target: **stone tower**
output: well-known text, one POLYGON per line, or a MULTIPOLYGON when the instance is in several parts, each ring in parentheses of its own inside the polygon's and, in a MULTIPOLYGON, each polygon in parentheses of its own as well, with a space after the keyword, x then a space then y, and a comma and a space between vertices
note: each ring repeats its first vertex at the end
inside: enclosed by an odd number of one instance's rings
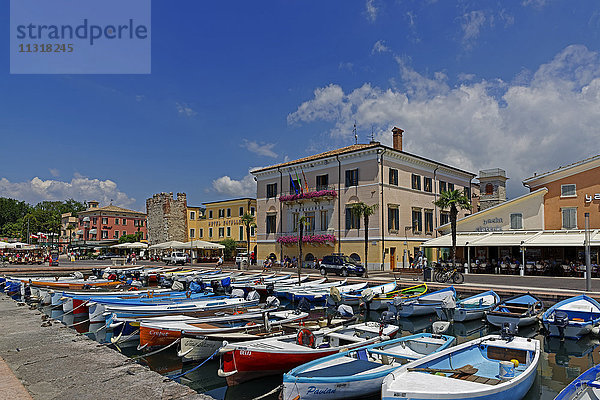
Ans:
POLYGON ((481 170, 478 177, 480 184, 480 209, 483 210, 489 208, 506 201, 506 182, 508 179, 504 170, 496 168, 496 169, 481 170))
POLYGON ((172 192, 168 193, 164 193, 154 194, 153 197, 146 200, 147 223, 148 239, 150 245, 176 240, 184 243, 187 239, 187 201, 185 193, 177 193, 175 200, 172 192))

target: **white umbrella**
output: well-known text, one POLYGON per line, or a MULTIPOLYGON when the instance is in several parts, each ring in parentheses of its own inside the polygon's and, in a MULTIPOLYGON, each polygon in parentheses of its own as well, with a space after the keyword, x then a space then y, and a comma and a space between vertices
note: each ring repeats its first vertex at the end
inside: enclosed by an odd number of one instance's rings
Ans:
POLYGON ((144 243, 140 242, 136 242, 132 243, 126 243, 126 245, 125 247, 129 249, 144 249, 148 248, 148 245, 144 243))
POLYGON ((123 243, 119 244, 110 246, 112 248, 118 248, 116 249, 123 248, 127 248, 127 245, 130 243, 123 243))
POLYGON ((186 247, 185 248, 207 249, 224 249, 225 247, 226 246, 216 243, 215 243, 199 240, 192 240, 194 241, 187 242, 185 243, 186 247))
POLYGON ((25 248, 30 246, 29 244, 20 242, 13 242, 15 243, 10 243, 5 247, 8 248, 25 248))
POLYGON ((8 248, 9 243, 4 242, 0 241, 0 249, 8 248))
POLYGON ((170 241, 168 242, 161 243, 148 247, 151 249, 177 249, 186 248, 186 244, 183 243, 178 241, 170 241))

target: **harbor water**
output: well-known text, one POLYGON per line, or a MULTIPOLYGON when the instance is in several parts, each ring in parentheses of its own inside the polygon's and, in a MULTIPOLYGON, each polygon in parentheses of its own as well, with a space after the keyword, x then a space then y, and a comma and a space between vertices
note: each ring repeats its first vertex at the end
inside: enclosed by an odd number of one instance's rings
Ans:
MULTIPOLYGON (((197 392, 209 395, 216 399, 277 399, 279 395, 278 389, 282 382, 282 375, 247 382, 233 387, 228 387, 224 378, 220 378, 217 374, 219 363, 218 357, 203 363, 183 363, 177 355, 175 346, 155 354, 147 354, 137 350, 137 342, 126 346, 112 346, 119 351, 155 371, 188 386, 197 392)), ((585 337, 577 341, 557 338, 548 338, 539 333, 541 325, 537 324, 519 329, 518 335, 538 339, 541 344, 542 354, 535 383, 524 399, 529 400, 551 400, 567 385, 580 374, 600 361, 600 339, 590 336, 585 337)), ((110 342, 110 335, 102 323, 90 323, 84 320, 79 322, 75 320, 72 314, 63 316, 62 310, 54 310, 45 307, 43 311, 80 332, 101 343, 110 342)), ((452 324, 446 334, 455 336, 458 344, 499 331, 484 321, 477 320, 463 323, 456 322, 452 324)), ((424 332, 432 332, 432 324, 438 319, 434 315, 415 318, 400 318, 397 322, 401 329, 397 337, 424 332)), ((361 315, 362 320, 379 321, 380 313, 371 311, 368 315, 361 315)))

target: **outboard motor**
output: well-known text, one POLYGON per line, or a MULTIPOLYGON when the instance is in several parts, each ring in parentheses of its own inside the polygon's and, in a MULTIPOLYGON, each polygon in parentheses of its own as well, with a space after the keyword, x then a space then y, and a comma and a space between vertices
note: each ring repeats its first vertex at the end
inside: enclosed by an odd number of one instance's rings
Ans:
POLYGON ((383 322, 389 324, 395 322, 396 316, 396 314, 390 311, 383 311, 381 315, 381 322, 383 322))
POLYGON ((310 303, 306 298, 302 297, 300 301, 298 303, 297 309, 304 312, 309 312, 311 308, 311 304, 310 303))
POLYGON ((340 316, 345 317, 350 317, 354 316, 354 313, 352 307, 348 305, 343 304, 338 307, 337 312, 340 316))
POLYGON ((514 337, 518 331, 518 326, 511 322, 507 322, 505 323, 504 323, 501 329, 501 335, 502 339, 507 341, 510 342, 514 337))
POLYGON ((555 311, 554 316, 554 320, 553 324, 557 327, 559 333, 559 337, 564 340, 564 331, 567 326, 569 322, 569 318, 567 313, 563 311, 555 311))
POLYGON ((265 306, 268 308, 279 308, 280 304, 281 304, 279 299, 277 297, 273 296, 268 296, 265 301, 265 306))
POLYGON ((274 293, 274 283, 271 282, 266 285, 266 291, 269 295, 270 294, 274 293))
POLYGON ((255 290, 251 290, 246 297, 246 300, 249 301, 259 300, 260 298, 260 294, 255 290))

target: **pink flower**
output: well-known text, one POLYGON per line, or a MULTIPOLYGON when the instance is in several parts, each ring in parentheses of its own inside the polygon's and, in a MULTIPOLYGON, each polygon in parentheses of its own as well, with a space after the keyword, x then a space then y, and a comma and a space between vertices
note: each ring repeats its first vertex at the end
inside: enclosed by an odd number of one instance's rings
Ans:
POLYGON ((318 191, 308 192, 303 193, 287 195, 283 195, 279 197, 279 200, 285 202, 290 201, 294 201, 300 199, 310 199, 322 197, 336 197, 338 193, 334 190, 322 190, 318 191))

